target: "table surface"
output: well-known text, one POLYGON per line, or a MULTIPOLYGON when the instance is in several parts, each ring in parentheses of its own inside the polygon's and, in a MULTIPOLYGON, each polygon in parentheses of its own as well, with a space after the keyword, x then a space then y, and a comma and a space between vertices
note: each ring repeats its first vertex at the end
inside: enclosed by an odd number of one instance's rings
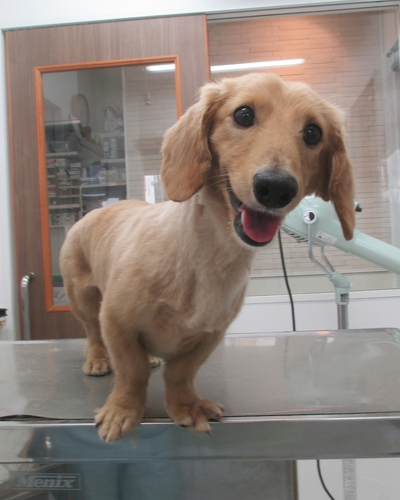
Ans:
MULTIPOLYGON (((275 334, 229 335, 197 374, 196 387, 201 395, 221 403, 225 409, 223 423, 213 425, 212 435, 225 435, 225 444, 230 441, 229 434, 233 431, 242 435, 244 449, 251 453, 259 433, 269 449, 258 452, 267 458, 294 458, 362 456, 400 456, 400 330, 391 329, 294 332, 275 334)), ((87 429, 92 439, 97 439, 93 425, 94 410, 102 406, 112 389, 113 375, 98 378, 85 376, 81 369, 85 356, 86 340, 69 340, 14 342, 0 342, 0 450, 24 430, 54 429, 87 429)), ((152 371, 148 391, 148 403, 143 423, 138 428, 137 435, 163 428, 182 437, 180 444, 197 440, 203 447, 204 441, 199 436, 171 424, 163 404, 164 391, 161 367, 152 371)), ((15 446, 10 444, 9 456, 15 460, 15 446)), ((218 448, 210 453, 209 441, 206 446, 209 454, 219 453, 218 448)), ((0 461, 6 459, 5 452, 0 452, 0 461)), ((179 456, 182 451, 172 447, 179 456)))

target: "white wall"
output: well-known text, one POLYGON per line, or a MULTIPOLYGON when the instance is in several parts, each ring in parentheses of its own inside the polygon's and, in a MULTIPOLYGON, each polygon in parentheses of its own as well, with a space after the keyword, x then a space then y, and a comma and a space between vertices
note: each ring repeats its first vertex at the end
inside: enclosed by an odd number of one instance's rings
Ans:
MULTIPOLYGON (((0 326, 0 339, 10 339, 14 338, 16 327, 16 291, 14 285, 14 262, 12 256, 13 238, 12 240, 11 209, 11 195, 9 169, 7 129, 6 94, 6 80, 3 41, 3 37, 0 37, 0 308, 8 308, 8 317, 3 326, 0 326)), ((2 4, 1 9, 6 7, 4 0, 1 0, 2 4)))
POLYGON ((0 25, 1 29, 7 29, 19 27, 36 26, 117 19, 138 17, 196 13, 205 13, 251 9, 263 9, 267 7, 285 7, 289 6, 348 3, 341 0, 197 0, 150 0, 143 2, 128 0, 115 0, 111 2, 107 0, 72 0, 64 5, 52 0, 41 0, 41 2, 31 2, 27 0, 16 0, 12 2, 1 0, 1 14, 0 25))
MULTIPOLYGON (((265 297, 261 296, 247 297, 244 308, 229 328, 228 333, 254 333, 292 331, 292 325, 290 304, 288 298, 280 296, 265 297)), ((396 290, 364 292, 352 292, 348 309, 349 321, 349 328, 357 329, 370 328, 400 328, 400 314, 398 309, 400 300, 400 292, 396 290)), ((334 330, 338 328, 337 309, 334 293, 326 293, 322 294, 302 294, 294 297, 294 304, 296 319, 296 331, 325 330, 334 330)))

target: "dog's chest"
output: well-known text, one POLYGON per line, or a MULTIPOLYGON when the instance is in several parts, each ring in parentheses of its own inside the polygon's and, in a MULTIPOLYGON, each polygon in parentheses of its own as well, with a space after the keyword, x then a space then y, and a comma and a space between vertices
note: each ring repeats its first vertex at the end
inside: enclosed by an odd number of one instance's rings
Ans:
POLYGON ((196 329, 204 329, 208 331, 225 330, 241 308, 247 283, 247 274, 245 279, 238 280, 233 280, 227 277, 223 280, 210 280, 207 286, 200 286, 194 298, 192 306, 192 313, 188 318, 187 324, 189 328, 192 327, 196 329))
POLYGON ((212 279, 204 281, 205 277, 198 277, 193 285, 193 278, 189 284, 167 300, 159 302, 152 319, 142 333, 142 338, 146 348, 151 354, 166 358, 179 350, 181 346, 195 337, 207 333, 224 333, 241 308, 244 298, 247 282, 247 273, 243 273, 239 281, 237 276, 227 276, 223 279, 217 279, 219 273, 215 273, 212 279))

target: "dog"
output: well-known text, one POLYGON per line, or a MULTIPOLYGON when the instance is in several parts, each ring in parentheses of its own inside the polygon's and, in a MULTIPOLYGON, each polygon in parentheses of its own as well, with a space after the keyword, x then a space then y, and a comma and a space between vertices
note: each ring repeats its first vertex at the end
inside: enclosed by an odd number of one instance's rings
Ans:
POLYGON ((265 246, 273 239, 283 219, 305 196, 313 193, 333 202, 346 239, 352 239, 355 222, 353 170, 346 151, 342 112, 319 96, 306 84, 285 82, 272 72, 225 79, 203 86, 199 100, 165 134, 162 147, 163 158, 161 176, 169 201, 153 205, 141 201, 127 200, 90 212, 70 229, 60 254, 60 266, 72 312, 84 325, 88 340, 88 355, 82 371, 88 375, 99 376, 115 370, 115 385, 105 404, 94 417, 101 438, 110 443, 133 429, 141 422, 146 403, 146 391, 151 368, 149 355, 164 359, 165 402, 168 413, 175 423, 205 434, 210 433, 210 421, 220 421, 224 410, 220 404, 201 397, 193 386, 196 373, 222 339, 226 330, 242 306, 253 258, 258 248, 265 246))

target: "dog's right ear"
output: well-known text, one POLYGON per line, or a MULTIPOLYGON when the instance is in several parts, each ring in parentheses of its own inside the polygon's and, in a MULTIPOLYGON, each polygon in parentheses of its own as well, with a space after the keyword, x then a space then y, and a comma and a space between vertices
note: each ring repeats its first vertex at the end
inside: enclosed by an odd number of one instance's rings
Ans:
POLYGON ((328 129, 329 145, 328 150, 325 154, 324 171, 320 176, 320 181, 315 193, 326 201, 330 200, 333 204, 341 225, 344 236, 346 240, 350 240, 354 237, 355 221, 355 211, 354 192, 355 190, 353 168, 347 154, 345 143, 344 118, 341 112, 337 109, 330 106, 325 109, 329 125, 328 129))
POLYGON ((208 141, 215 111, 219 107, 221 90, 219 84, 208 84, 201 89, 200 100, 194 105, 179 119, 177 123, 167 130, 165 134, 162 147, 163 159, 161 170, 161 175, 167 197, 174 201, 185 201, 194 195, 203 185, 205 175, 211 166, 212 159, 208 141))

